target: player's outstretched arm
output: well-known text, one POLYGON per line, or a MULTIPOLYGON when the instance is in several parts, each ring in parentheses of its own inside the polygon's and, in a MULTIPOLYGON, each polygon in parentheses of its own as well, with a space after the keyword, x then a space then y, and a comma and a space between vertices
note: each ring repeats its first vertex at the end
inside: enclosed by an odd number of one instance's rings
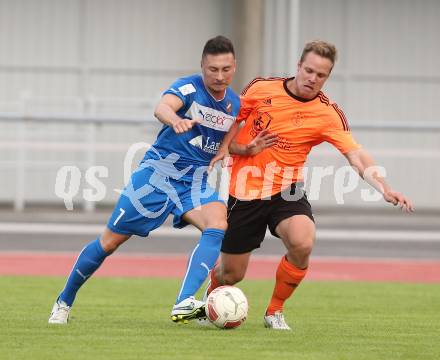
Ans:
POLYGON ((181 134, 185 132, 190 130, 193 126, 200 122, 200 119, 183 119, 177 115, 177 111, 182 108, 183 104, 182 100, 178 97, 174 95, 170 94, 165 94, 161 99, 157 105, 154 112, 154 116, 160 121, 164 124, 172 127, 176 134, 181 134))
POLYGON ((246 144, 240 144, 235 141, 232 141, 229 147, 230 154, 231 153, 243 156, 253 156, 261 152, 265 149, 273 146, 277 143, 278 139, 278 135, 270 132, 267 130, 263 130, 257 134, 257 135, 250 143, 246 144))
POLYGON ((391 189, 391 188, 380 175, 371 156, 363 149, 357 149, 344 154, 351 166, 353 166, 360 176, 369 184, 383 195, 384 200, 396 206, 399 205, 402 210, 408 212, 413 212, 414 208, 411 200, 402 194, 391 189))

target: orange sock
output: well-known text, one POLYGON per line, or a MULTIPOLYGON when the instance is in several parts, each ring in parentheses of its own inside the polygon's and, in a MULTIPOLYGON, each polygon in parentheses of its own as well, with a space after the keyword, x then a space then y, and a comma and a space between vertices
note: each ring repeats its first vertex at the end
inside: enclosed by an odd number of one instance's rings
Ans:
POLYGON ((209 294, 216 288, 222 285, 217 278, 216 274, 216 270, 218 266, 218 263, 216 263, 216 264, 210 273, 210 285, 207 292, 209 294))
POLYGON ((284 302, 290 297, 296 288, 305 276, 308 269, 299 269, 294 265, 288 262, 285 256, 283 256, 278 266, 276 274, 276 282, 271 300, 266 312, 266 314, 273 314, 277 311, 282 311, 284 302))

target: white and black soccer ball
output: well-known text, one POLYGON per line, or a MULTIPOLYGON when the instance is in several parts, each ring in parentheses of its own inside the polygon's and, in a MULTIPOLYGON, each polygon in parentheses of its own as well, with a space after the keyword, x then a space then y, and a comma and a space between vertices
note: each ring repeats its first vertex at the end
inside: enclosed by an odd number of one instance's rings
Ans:
POLYGON ((235 328, 241 325, 246 319, 248 312, 248 302, 246 297, 243 292, 239 288, 232 286, 220 286, 212 291, 207 298, 205 307, 207 318, 216 326, 220 328, 235 328))

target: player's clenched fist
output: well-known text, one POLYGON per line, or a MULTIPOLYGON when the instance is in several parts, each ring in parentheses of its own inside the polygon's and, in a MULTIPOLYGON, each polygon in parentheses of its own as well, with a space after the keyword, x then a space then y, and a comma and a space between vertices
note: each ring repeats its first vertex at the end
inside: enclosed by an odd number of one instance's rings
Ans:
POLYGON ((192 129, 196 124, 200 123, 200 119, 196 118, 191 120, 187 119, 181 119, 172 124, 173 129, 176 134, 181 134, 186 132, 192 129))

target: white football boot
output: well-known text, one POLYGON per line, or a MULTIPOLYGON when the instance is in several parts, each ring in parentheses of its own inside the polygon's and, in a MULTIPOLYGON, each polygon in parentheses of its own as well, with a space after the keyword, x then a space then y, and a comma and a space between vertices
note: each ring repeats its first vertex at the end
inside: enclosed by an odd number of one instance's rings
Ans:
POLYGON ((179 303, 174 305, 171 314, 171 321, 178 323, 187 323, 189 320, 201 318, 206 318, 205 309, 205 302, 197 300, 192 296, 183 300, 179 303))
POLYGON ((71 307, 69 306, 64 302, 60 300, 57 300, 53 306, 51 314, 49 318, 48 323, 53 324, 67 324, 69 318, 70 310, 71 312, 71 307))
POLYGON ((291 329, 285 321, 283 313, 281 311, 277 311, 272 315, 265 315, 264 318, 264 324, 266 328, 270 328, 276 330, 291 330, 291 329))
MULTIPOLYGON (((209 320, 206 315, 206 311, 205 310, 205 315, 203 318, 202 316, 197 318, 197 324, 200 326, 214 326, 209 320)), ((202 301, 206 304, 207 299, 208 295, 208 290, 211 285, 211 280, 209 280, 207 284, 202 297, 202 301)))

